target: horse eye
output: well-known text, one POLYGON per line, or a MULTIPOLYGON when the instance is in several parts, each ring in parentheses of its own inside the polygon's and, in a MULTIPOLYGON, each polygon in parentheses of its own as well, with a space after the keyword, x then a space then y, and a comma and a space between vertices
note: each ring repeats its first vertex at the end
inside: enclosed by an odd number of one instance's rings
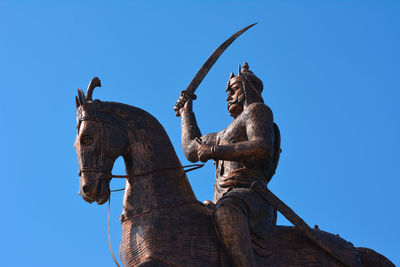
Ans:
POLYGON ((82 137, 81 141, 83 145, 89 145, 93 143, 93 139, 94 140, 92 136, 86 135, 82 137))

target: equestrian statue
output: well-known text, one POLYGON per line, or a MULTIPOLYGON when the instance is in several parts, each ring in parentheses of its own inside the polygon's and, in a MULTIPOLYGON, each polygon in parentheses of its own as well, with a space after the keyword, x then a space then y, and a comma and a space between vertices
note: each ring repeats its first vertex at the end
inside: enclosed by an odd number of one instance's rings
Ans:
POLYGON ((195 90, 222 53, 235 39, 254 25, 252 24, 235 33, 218 48, 204 64, 186 90, 182 91, 174 109, 181 120, 181 138, 183 151, 187 159, 192 162, 213 160, 216 167, 216 178, 213 201, 197 201, 182 165, 163 126, 149 113, 139 108, 120 103, 92 100, 94 88, 102 85, 97 77, 91 80, 86 95, 80 88, 76 97, 77 119, 77 133, 75 143, 79 166, 80 186, 79 193, 86 202, 104 204, 110 197, 110 182, 113 177, 127 178, 121 218, 122 236, 119 253, 123 266, 340 266, 395 266, 388 259, 371 249, 358 247, 336 235, 317 229, 311 229, 301 218, 270 191, 267 186, 276 171, 281 151, 279 127, 274 123, 272 110, 265 104, 262 96, 263 84, 246 63, 240 66, 237 75, 231 73, 226 87, 228 112, 233 118, 233 122, 220 132, 201 135, 192 107, 195 90), (112 175, 113 164, 120 155, 124 159, 127 176, 112 175), (283 214, 294 226, 276 226, 277 211, 283 214))

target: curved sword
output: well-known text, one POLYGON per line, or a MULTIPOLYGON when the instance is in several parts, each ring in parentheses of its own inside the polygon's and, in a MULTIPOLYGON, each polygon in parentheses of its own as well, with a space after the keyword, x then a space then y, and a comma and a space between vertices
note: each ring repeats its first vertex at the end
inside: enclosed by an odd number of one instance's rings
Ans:
MULTIPOLYGON (((207 60, 200 69, 189 85, 185 90, 180 93, 188 98, 194 98, 194 93, 204 78, 215 63, 221 55, 233 42, 239 36, 250 28, 258 23, 254 23, 240 30, 234 34, 217 48, 213 53, 207 60)), ((178 100, 174 107, 177 116, 179 116, 179 109, 182 108, 185 103, 178 100)))

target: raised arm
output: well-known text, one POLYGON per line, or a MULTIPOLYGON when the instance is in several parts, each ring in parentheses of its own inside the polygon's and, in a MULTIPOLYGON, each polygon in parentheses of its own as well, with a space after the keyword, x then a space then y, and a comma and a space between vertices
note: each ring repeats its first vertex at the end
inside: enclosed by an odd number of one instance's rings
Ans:
POLYGON ((187 159, 192 162, 196 162, 199 161, 198 152, 198 148, 199 144, 196 140, 196 138, 201 138, 202 142, 213 147, 216 143, 216 133, 209 134, 202 136, 196 120, 194 112, 192 110, 192 100, 188 100, 183 107, 179 110, 181 119, 181 140, 183 151, 187 159))

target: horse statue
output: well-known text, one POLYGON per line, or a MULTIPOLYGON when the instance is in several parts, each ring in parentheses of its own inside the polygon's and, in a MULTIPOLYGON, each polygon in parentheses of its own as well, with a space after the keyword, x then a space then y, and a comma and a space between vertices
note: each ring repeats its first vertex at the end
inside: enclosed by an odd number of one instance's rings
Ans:
MULTIPOLYGON (((119 253, 123 266, 232 266, 232 262, 220 245, 213 223, 213 209, 196 199, 181 163, 163 126, 149 113, 139 108, 120 103, 92 100, 93 89, 100 84, 100 79, 93 78, 85 95, 80 89, 76 98, 77 116, 77 134, 74 146, 76 150, 79 164, 80 187, 79 192, 84 200, 91 203, 95 201, 100 205, 109 200, 111 173, 114 162, 119 156, 123 157, 126 167, 127 179, 123 201, 123 212, 121 216, 122 236, 119 253)), ((266 246, 258 243, 256 252, 258 266, 340 266, 344 265, 309 239, 295 227, 287 226, 275 226, 268 235, 264 237, 266 246)), ((388 259, 374 251, 366 248, 356 248, 350 243, 335 235, 315 229, 321 238, 334 246, 341 246, 340 252, 349 258, 350 266, 395 266, 388 259)))

